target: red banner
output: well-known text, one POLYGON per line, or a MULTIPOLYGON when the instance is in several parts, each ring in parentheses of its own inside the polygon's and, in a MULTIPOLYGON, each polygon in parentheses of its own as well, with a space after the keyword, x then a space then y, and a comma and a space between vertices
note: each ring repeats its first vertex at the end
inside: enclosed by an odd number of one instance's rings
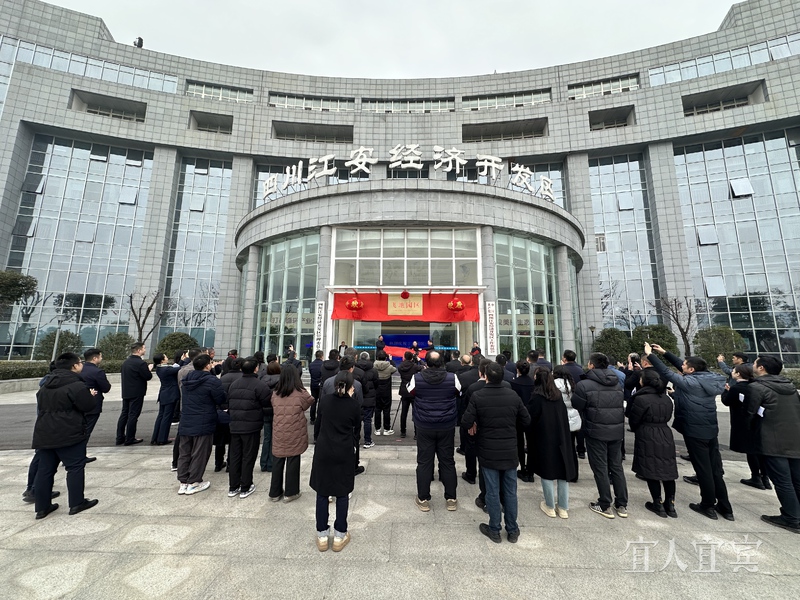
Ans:
POLYGON ((413 294, 408 300, 408 310, 398 310, 396 297, 392 295, 393 311, 389 311, 390 296, 385 293, 355 294, 334 294, 332 320, 355 320, 372 322, 395 321, 460 322, 464 321, 475 322, 479 321, 479 294, 458 294, 458 300, 462 302, 463 310, 455 311, 449 309, 448 304, 455 296, 448 294, 413 294), (351 310, 347 306, 356 297, 364 306, 358 310, 351 310), (398 314, 398 312, 405 312, 413 314, 398 314), (416 304, 421 302, 421 307, 416 304))

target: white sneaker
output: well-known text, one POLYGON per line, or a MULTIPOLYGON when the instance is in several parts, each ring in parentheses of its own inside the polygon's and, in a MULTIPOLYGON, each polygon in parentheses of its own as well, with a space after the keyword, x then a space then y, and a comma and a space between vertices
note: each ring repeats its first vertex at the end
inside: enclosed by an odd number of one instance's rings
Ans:
POLYGON ((181 483, 178 491, 178 495, 182 495, 186 494, 187 489, 189 484, 181 483))
POLYGON ((200 482, 189 484, 185 492, 186 495, 190 495, 207 490, 211 486, 210 482, 206 481, 204 482, 200 482))
POLYGON ((243 499, 255 492, 256 488, 255 484, 251 484, 251 486, 246 490, 242 490, 238 497, 241 499, 243 499))
POLYGON ((369 449, 375 446, 375 443, 371 441, 372 442, 366 443, 363 446, 364 449, 369 449))
POLYGON ((378 436, 383 435, 381 429, 376 429, 373 431, 373 435, 378 436))
POLYGON ((395 434, 393 433, 395 433, 393 429, 387 429, 389 430, 384 430, 383 436, 390 436, 395 434))
POLYGON ((236 488, 238 489, 230 490, 229 489, 228 496, 230 498, 232 498, 240 494, 241 490, 240 488, 236 488))

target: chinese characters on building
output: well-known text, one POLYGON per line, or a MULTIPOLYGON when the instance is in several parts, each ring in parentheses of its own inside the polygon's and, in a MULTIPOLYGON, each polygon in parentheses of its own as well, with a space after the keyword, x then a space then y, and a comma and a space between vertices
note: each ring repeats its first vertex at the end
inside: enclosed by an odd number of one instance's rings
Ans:
MULTIPOLYGON (((343 172, 346 178, 357 179, 369 176, 373 167, 380 161, 374 154, 374 149, 361 146, 349 152, 349 159, 344 161, 342 169, 337 169, 335 154, 309 158, 306 173, 303 160, 283 168, 283 173, 272 172, 266 178, 261 180, 260 198, 262 203, 272 199, 298 191, 311 182, 326 183, 339 183, 343 172)), ((537 182, 531 169, 519 163, 510 163, 509 186, 514 189, 555 203, 552 180, 541 174, 537 182)), ((434 172, 452 173, 457 177, 464 177, 469 159, 463 150, 434 145, 432 149, 432 164, 434 172)), ((424 153, 419 144, 398 144, 389 151, 389 156, 385 158, 390 169, 421 171, 425 168, 424 153)), ((490 155, 476 154, 474 160, 476 175, 472 182, 495 186, 507 165, 502 158, 490 155)))

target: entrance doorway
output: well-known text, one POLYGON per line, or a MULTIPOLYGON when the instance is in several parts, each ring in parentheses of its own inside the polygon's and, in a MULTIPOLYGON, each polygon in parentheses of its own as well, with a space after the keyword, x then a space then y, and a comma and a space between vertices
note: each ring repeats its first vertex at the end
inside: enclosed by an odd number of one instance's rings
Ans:
MULTIPOLYGON (((372 322, 354 321, 353 326, 353 346, 360 351, 368 351, 374 357, 375 345, 378 336, 382 335, 387 346, 410 348, 415 340, 420 348, 425 348, 428 344, 428 340, 432 340, 435 347, 446 352, 459 348, 459 323, 430 323, 422 321, 394 321, 372 322)), ((393 358, 402 360, 402 356, 393 358)))

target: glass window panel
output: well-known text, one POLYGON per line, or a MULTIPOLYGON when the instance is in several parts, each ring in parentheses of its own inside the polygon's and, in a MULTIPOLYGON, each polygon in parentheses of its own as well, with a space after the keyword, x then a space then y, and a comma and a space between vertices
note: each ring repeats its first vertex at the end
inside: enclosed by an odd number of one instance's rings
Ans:
POLYGON ((356 285, 356 263, 355 259, 349 260, 345 260, 337 258, 335 262, 334 281, 334 285, 343 285, 352 286, 356 285))
POLYGON ((405 264, 403 260, 386 260, 384 259, 381 264, 382 270, 382 285, 387 286, 401 286, 405 284, 404 278, 405 274, 404 270, 405 264))
MULTIPOLYGON (((477 260, 464 259, 456 258, 455 263, 455 286, 476 286, 479 284, 478 271, 478 264, 477 260)), ((499 288, 499 281, 498 283, 498 290, 499 288)))
POLYGON ((359 257, 380 258, 381 233, 379 230, 361 230, 359 238, 359 257))
POLYGON ((717 236, 716 226, 712 225, 704 225, 697 228, 698 241, 700 245, 715 245, 719 243, 717 236))
POLYGON ((431 286, 453 286, 453 260, 431 260, 431 286))
POLYGON ((407 256, 410 258, 424 258, 428 256, 428 230, 407 230, 407 256))
POLYGON ((710 298, 715 297, 723 297, 727 296, 724 278, 719 276, 704 277, 706 296, 710 298))
POLYGON ((455 253, 456 257, 477 257, 478 242, 476 241, 477 229, 456 229, 454 233, 455 243, 455 253))
POLYGON ((748 178, 742 178, 738 179, 734 179, 730 180, 731 189, 734 197, 751 196, 753 195, 754 191, 750 181, 748 178))
POLYGON ((428 286, 428 260, 408 260, 407 265, 407 281, 406 285, 411 286, 428 286))
POLYGON ((446 258, 451 258, 453 254, 452 244, 453 234, 452 230, 434 230, 436 229, 430 231, 430 247, 431 257, 446 258))
POLYGON ((337 256, 342 257, 355 257, 356 255, 358 233, 356 230, 344 229, 336 229, 336 247, 335 251, 337 256))
POLYGON ((383 230, 383 258, 400 258, 404 257, 405 247, 405 230, 383 230))
POLYGON ((358 263, 358 286, 376 286, 380 285, 380 274, 381 270, 380 265, 380 260, 367 260, 361 259, 358 263))

